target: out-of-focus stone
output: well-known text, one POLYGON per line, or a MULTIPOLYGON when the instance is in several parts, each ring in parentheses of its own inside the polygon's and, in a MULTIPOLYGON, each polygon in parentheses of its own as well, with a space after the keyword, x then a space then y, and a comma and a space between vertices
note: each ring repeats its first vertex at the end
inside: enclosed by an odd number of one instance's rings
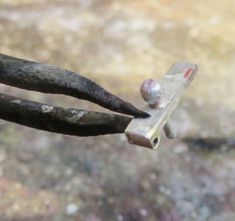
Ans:
POLYGON ((60 204, 57 197, 53 194, 49 192, 43 191, 35 192, 22 184, 17 182, 14 182, 3 177, 0 177, 0 193, 1 197, 0 206, 1 213, 0 216, 3 215, 10 218, 14 217, 25 218, 25 219, 29 217, 36 216, 43 216, 55 214, 59 210, 60 204))
POLYGON ((68 204, 66 208, 66 214, 69 215, 74 215, 78 212, 79 208, 76 204, 70 203, 72 204, 68 204))

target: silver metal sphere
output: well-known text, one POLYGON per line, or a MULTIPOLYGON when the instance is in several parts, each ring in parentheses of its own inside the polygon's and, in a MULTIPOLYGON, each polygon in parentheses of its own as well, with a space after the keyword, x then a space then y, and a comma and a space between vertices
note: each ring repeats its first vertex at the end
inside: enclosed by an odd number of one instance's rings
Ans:
POLYGON ((163 90, 161 83, 158 80, 148 79, 141 84, 140 91, 143 98, 150 106, 154 105, 154 106, 159 104, 162 96, 163 90))

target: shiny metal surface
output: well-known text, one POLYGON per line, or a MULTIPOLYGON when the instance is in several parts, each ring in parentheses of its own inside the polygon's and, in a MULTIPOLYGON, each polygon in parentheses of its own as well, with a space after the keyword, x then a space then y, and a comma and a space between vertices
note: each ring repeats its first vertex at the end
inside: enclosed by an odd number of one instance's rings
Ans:
POLYGON ((165 126, 169 119, 172 113, 177 106, 183 95, 186 89, 190 84, 194 78, 198 68, 196 64, 185 62, 180 62, 174 64, 160 81, 163 89, 163 93, 160 101, 157 106, 153 107, 153 105, 147 105, 142 109, 151 115, 149 118, 143 119, 137 118, 132 120, 125 132, 129 142, 133 144, 153 149, 157 149, 160 143, 160 138, 162 130, 165 126))

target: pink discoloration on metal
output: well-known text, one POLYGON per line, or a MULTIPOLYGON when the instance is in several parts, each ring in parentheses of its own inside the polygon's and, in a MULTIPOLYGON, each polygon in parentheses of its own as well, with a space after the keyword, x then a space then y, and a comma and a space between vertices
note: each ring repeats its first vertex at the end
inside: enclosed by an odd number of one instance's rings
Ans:
POLYGON ((185 73, 184 76, 187 80, 189 77, 190 77, 193 72, 193 68, 188 69, 185 73))

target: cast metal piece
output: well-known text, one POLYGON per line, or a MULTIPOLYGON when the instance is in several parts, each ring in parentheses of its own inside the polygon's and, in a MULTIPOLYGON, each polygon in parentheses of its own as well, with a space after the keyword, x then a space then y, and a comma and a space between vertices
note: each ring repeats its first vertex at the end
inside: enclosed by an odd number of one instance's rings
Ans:
POLYGON ((185 62, 180 62, 174 64, 162 79, 154 83, 154 80, 151 80, 141 86, 141 93, 143 97, 148 104, 147 106, 143 108, 143 111, 149 114, 151 117, 143 119, 137 118, 138 119, 133 119, 126 129, 125 132, 128 139, 129 143, 153 149, 157 149, 159 145, 161 132, 163 128, 168 138, 173 138, 175 135, 175 133, 168 122, 169 118, 181 99, 186 89, 190 84, 194 78, 198 68, 196 64, 185 62), (154 98, 152 94, 157 97, 154 104, 154 98), (156 89, 158 93, 155 93, 156 89))

